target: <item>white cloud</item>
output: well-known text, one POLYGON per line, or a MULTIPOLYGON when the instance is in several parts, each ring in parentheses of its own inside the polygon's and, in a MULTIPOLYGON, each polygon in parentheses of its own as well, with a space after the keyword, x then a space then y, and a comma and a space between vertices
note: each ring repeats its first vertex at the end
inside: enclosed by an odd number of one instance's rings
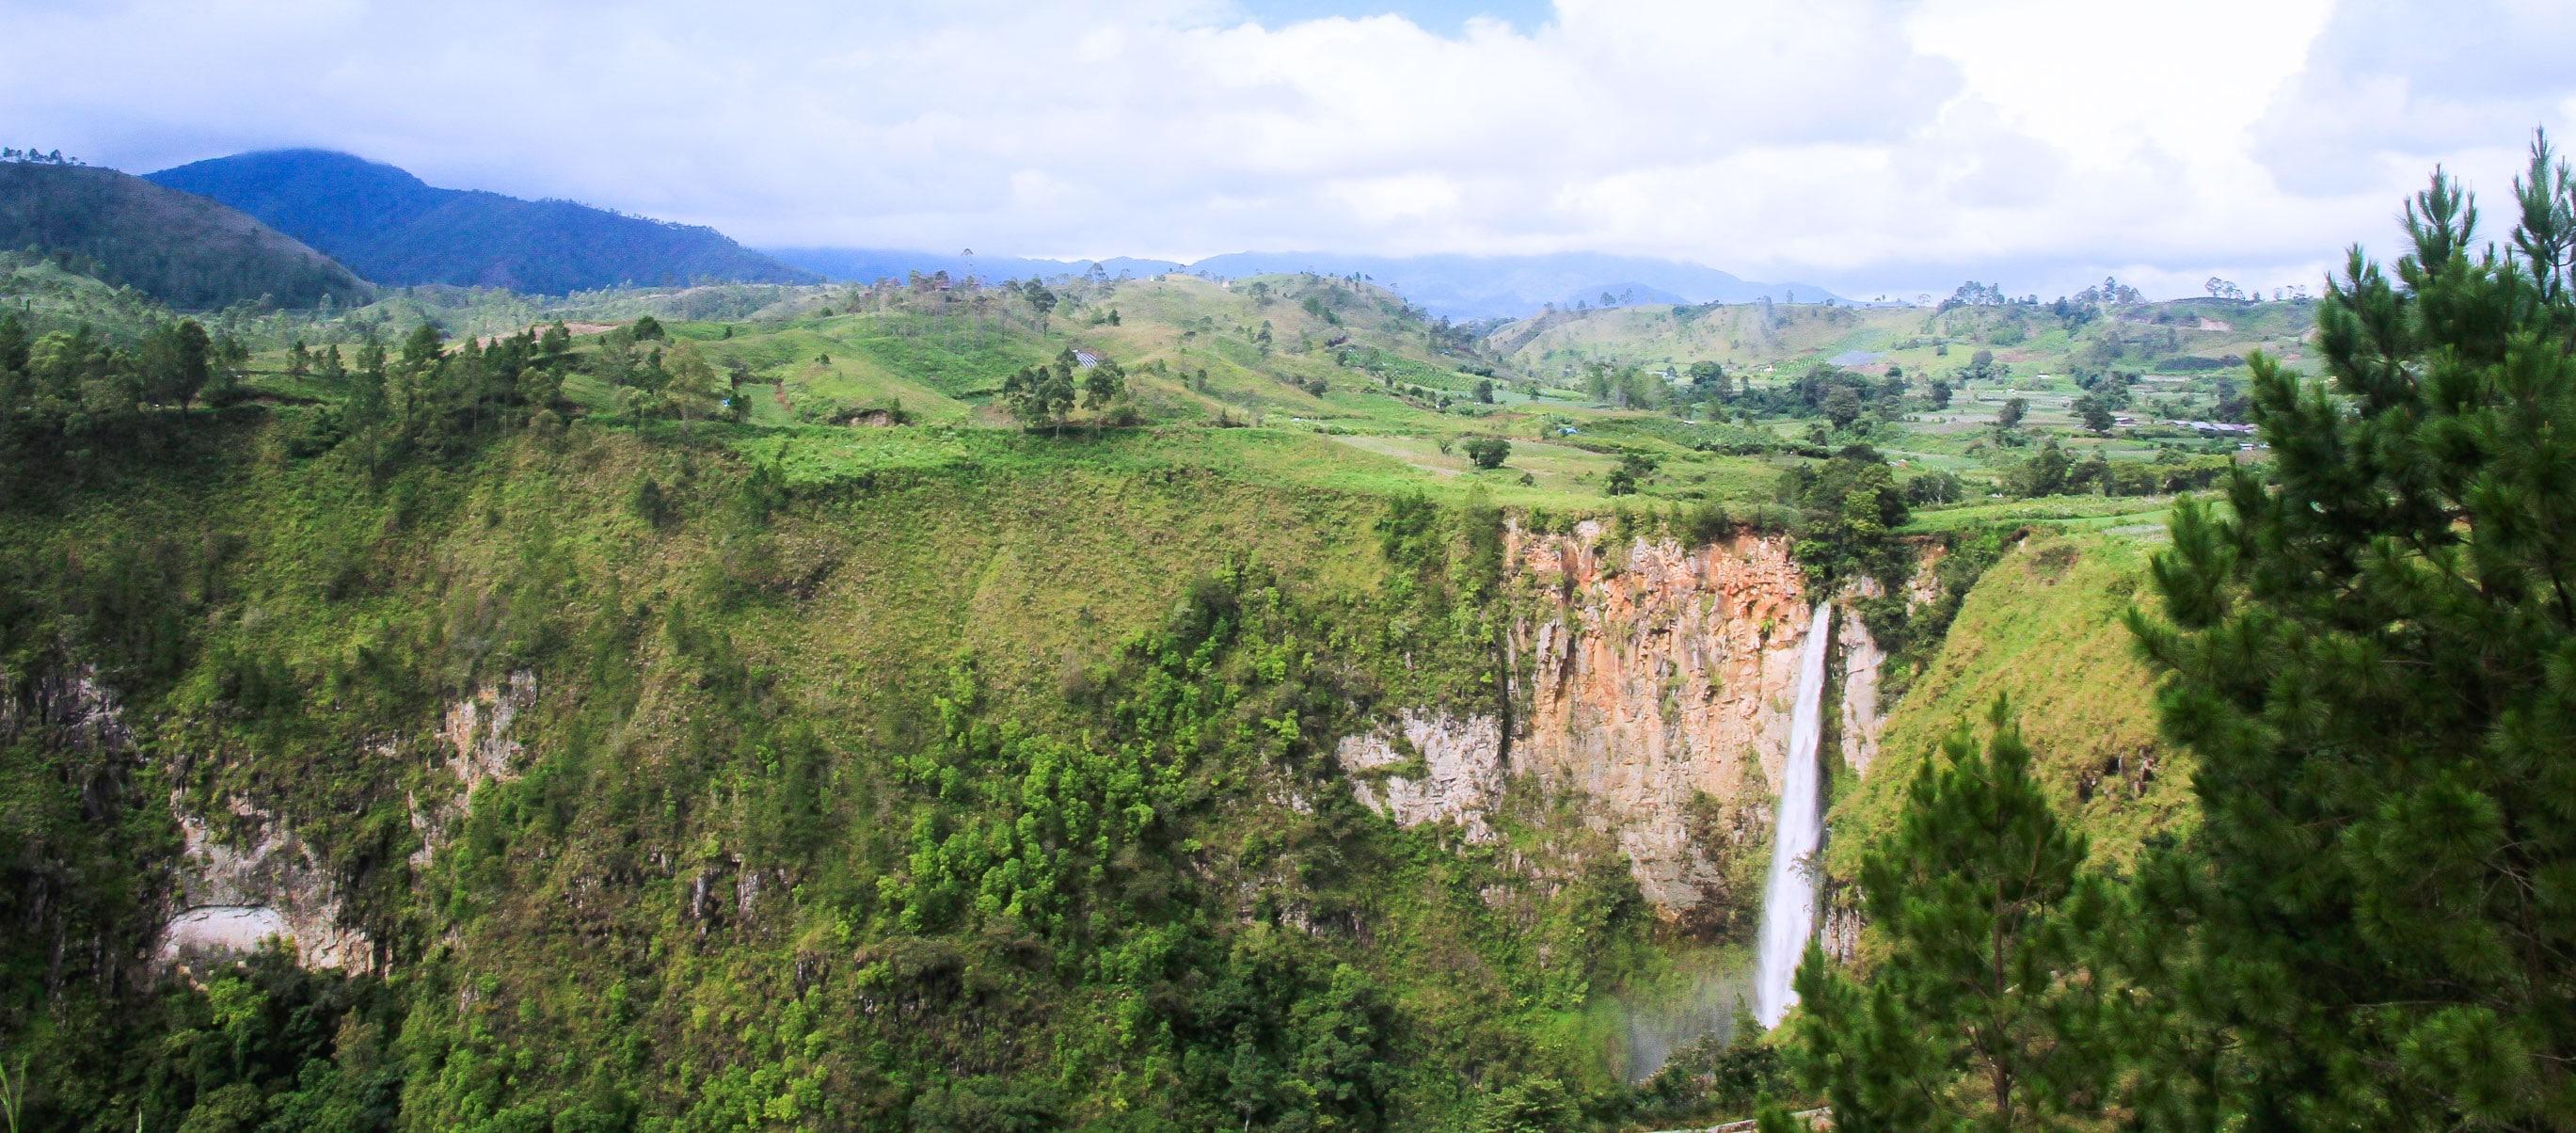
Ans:
POLYGON ((1696 259, 1755 277, 1806 279, 1865 294, 2001 275, 2014 291, 2069 289, 2110 270, 2193 282, 2222 265, 2253 279, 2307 280, 2353 239, 2385 244, 2398 197, 2444 156, 2511 151, 2538 118, 2566 119, 2576 83, 2549 55, 2576 38, 2560 5, 2498 0, 2424 30, 2421 8, 2312 0, 2101 7, 2020 0, 1834 0, 1804 5, 1558 0, 1554 20, 1323 18, 1264 26, 1222 0, 762 4, 715 18, 674 0, 634 5, 461 3, 436 12, 347 0, 0 4, 0 41, 21 45, 0 75, 0 117, 33 141, 136 170, 258 146, 321 144, 395 162, 437 183, 578 199, 721 227, 748 242, 873 244, 1051 254, 1200 254, 1262 247, 1380 252, 1601 250, 1696 259))

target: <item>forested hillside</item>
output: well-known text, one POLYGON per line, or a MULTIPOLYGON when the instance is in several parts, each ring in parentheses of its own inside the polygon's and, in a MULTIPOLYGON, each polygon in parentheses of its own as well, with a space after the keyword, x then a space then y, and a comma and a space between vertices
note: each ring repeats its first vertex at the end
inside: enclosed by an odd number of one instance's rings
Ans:
POLYGON ((610 286, 661 286, 713 281, 809 283, 818 277, 746 250, 713 229, 632 217, 561 200, 526 201, 494 193, 432 187, 400 169, 342 153, 284 149, 206 160, 147 175, 155 183, 225 203, 325 251, 375 282, 394 285, 439 284, 494 287, 545 295, 610 286))
POLYGON ((325 301, 350 306, 366 299, 369 287, 338 262, 234 209, 112 170, 73 165, 0 160, 0 250, 39 252, 74 272, 138 290, 176 308, 204 310, 245 302, 309 308, 325 301))
MULTIPOLYGON (((11 904, 9 1050, 54 1049, 26 1087, 39 1124, 277 1123, 280 1128, 737 1127, 1421 1128, 1647 1122, 1738 1115, 1785 1078, 1709 996, 1758 910, 1731 881, 1762 853, 1767 780, 1738 757, 1737 797, 1699 803, 1683 778, 1602 811, 1576 779, 1504 789, 1498 722, 1547 712, 1696 713, 1644 673, 1628 708, 1522 686, 1531 633, 1596 617, 1559 596, 1542 554, 1739 561, 1766 589, 1726 601, 1804 610, 1791 534, 1845 547, 1816 571, 1908 570, 1894 534, 1817 525, 1881 465, 1851 454, 1815 481, 1801 443, 1509 386, 1461 335, 1355 280, 1274 276, 1229 287, 1202 280, 584 294, 563 308, 629 318, 451 338, 423 320, 544 319, 510 296, 409 294, 327 317, 138 318, 129 340, 101 334, 65 305, 0 323, 5 617, 11 904), (1431 790, 1430 760, 1468 759, 1487 788, 1440 821, 1387 803, 1431 790), (1741 1074, 1650 1077, 1672 1048, 1709 1035, 1741 1074), (1698 832, 1651 862, 1620 852, 1621 829, 1698 832), (224 952, 272 931, 292 942, 238 964, 224 952), (1676 860, 1701 881, 1639 888, 1676 860)), ((1755 713, 1753 743, 1776 746, 1760 674, 1806 627, 1742 619, 1744 685, 1691 694, 1755 713)), ((1587 566, 1588 588, 1645 585, 1587 566)))

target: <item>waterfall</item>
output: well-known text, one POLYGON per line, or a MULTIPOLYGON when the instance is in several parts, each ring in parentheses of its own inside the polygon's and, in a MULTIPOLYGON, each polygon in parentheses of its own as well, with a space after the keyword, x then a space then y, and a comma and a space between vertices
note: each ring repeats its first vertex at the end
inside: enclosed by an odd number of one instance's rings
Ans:
POLYGON ((1780 790, 1773 854, 1762 912, 1754 989, 1754 1015, 1764 1027, 1776 1026, 1798 999, 1791 983, 1814 928, 1817 890, 1807 862, 1820 846, 1822 833, 1820 744, 1822 706, 1827 659, 1832 637, 1831 608, 1820 601, 1812 615, 1799 672, 1790 739, 1780 790))

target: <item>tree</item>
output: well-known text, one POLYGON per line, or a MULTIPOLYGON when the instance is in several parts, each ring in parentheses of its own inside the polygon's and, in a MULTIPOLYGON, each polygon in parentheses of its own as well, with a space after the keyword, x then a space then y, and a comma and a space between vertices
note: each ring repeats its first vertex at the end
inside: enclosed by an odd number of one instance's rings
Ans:
POLYGON ((1048 365, 1044 367, 1037 387, 1041 405, 1048 420, 1052 422, 1056 435, 1060 437, 1066 420, 1076 403, 1078 386, 1075 377, 1078 363, 1072 349, 1066 348, 1048 365))
POLYGON ((1945 471, 1935 470, 1914 475, 1905 482, 1905 497, 1908 504, 1917 506, 1954 503, 1965 496, 1965 484, 1956 474, 1945 471))
POLYGON ((2081 420, 2084 428, 2098 435, 2105 435, 2116 425, 2116 417, 2108 399, 2096 394, 2087 394, 2076 399, 2073 406, 2081 420))
POLYGON ((2018 427, 2025 419, 2028 407, 2028 399, 2016 396, 2006 400, 1998 413, 1996 423, 1999 428, 2008 430, 2018 427))
MULTIPOLYGON (((1007 377, 1002 390, 1005 404, 1015 419, 1025 426, 1052 424, 1059 436, 1066 416, 1075 405, 1078 386, 1074 376, 1077 364, 1073 352, 1066 348, 1049 364, 1025 368, 1007 377)), ((1123 375, 1118 384, 1123 389, 1123 375)))
POLYGON ((153 402, 178 404, 184 414, 211 378, 213 343, 206 331, 194 319, 185 319, 155 329, 145 338, 141 353, 145 399, 153 402))
POLYGON ((1721 364, 1713 361, 1699 361, 1689 365, 1684 371, 1694 390, 1698 392, 1703 400, 1719 402, 1730 400, 1735 396, 1735 383, 1721 364))
POLYGON ((1837 385, 1826 395, 1821 410, 1837 430, 1849 429, 1861 416, 1862 406, 1858 393, 1849 385, 1837 385))
POLYGON ((1020 296, 1031 308, 1037 319, 1039 329, 1041 333, 1045 332, 1049 315, 1059 302, 1058 297, 1041 283, 1033 279, 1022 286, 1020 296))
POLYGON ((1462 445, 1474 467, 1481 470, 1490 470, 1502 467, 1510 457, 1512 446, 1509 440, 1499 436, 1481 435, 1467 438, 1462 445))
POLYGON ((2276 454, 2267 475, 2235 466, 2223 508, 2183 501, 2153 571, 2162 614, 2128 619, 2165 681, 2158 703, 2164 736, 2195 751, 2202 822, 2173 891, 2190 902, 2186 990, 2215 1040, 2168 1050, 2153 1074, 2189 1086, 2162 1100, 2175 1125, 2218 1112, 2245 1128, 2566 1128, 2576 1089, 2576 757, 2576 454, 2565 430, 2576 417, 2576 318, 2567 266, 2520 249, 2560 247, 2576 228, 2576 196, 2543 138, 2536 142, 2513 252, 2475 248, 2476 210, 2443 172, 2405 210, 2412 249, 2388 272, 2356 250, 2316 312, 2323 382, 2305 380, 2266 356, 2251 360, 2253 417, 2276 454))
POLYGON ((1537 1077, 1511 1082, 1486 1097, 1468 1127, 1471 1133, 1554 1133, 1582 1125, 1581 1107, 1563 1084, 1555 1078, 1537 1077))
POLYGON ((1606 494, 1613 496, 1633 494, 1644 479, 1653 474, 1659 463, 1652 457, 1636 453, 1626 453, 1621 456, 1620 466, 1611 472, 1607 480, 1606 494))
POLYGON ((1025 367, 1006 377, 1002 387, 1002 398, 1007 411, 1024 427, 1033 427, 1048 420, 1042 388, 1045 381, 1045 367, 1025 367))
POLYGON ((2061 823, 2030 773, 2031 755, 1999 698, 1988 715, 1994 732, 1981 752, 1964 722, 1915 773, 1899 828, 1865 857, 1859 884, 1871 924, 1886 942, 1885 958, 1862 984, 1842 975, 1813 944, 1796 978, 1804 1010, 1795 1027, 1793 1062, 1804 1085, 1826 1096, 1838 1130, 2059 1129, 2102 1110, 2116 1064, 2095 953, 2088 945, 2116 906, 2105 884, 2085 872, 2087 841, 2061 823))
POLYGON ((0 314, 0 371, 23 371, 27 369, 32 341, 25 322, 15 311, 0 314))
POLYGON ((1083 408, 1096 413, 1106 410, 1126 397, 1128 388, 1124 370, 1116 361, 1102 358, 1088 371, 1083 382, 1083 408))
POLYGON ((2056 495, 2066 491, 2073 462, 2055 438, 2051 437, 2042 445, 2041 449, 2014 472, 2015 486, 2021 495, 2034 497, 2056 495))
POLYGON ((725 398, 726 387, 716 370, 691 343, 683 341, 675 345, 670 352, 665 379, 658 393, 661 404, 681 421, 683 438, 688 437, 693 419, 711 416, 719 411, 725 398))
POLYGON ((1953 390, 1949 381, 1942 377, 1934 377, 1928 382, 1927 391, 1932 407, 1936 409, 1947 409, 1951 403, 1953 390))
POLYGON ((1907 560, 1907 551, 1895 533, 1909 518, 1904 492, 1881 454, 1866 444, 1851 444, 1824 461, 1791 467, 1780 480, 1781 501, 1797 510, 1795 557, 1811 574, 1823 581, 1867 574, 1885 579, 1897 576, 1907 560))
POLYGON ((209 347, 207 379, 201 390, 203 399, 213 405, 231 404, 242 392, 241 380, 245 373, 251 356, 248 346, 228 333, 216 335, 209 347))

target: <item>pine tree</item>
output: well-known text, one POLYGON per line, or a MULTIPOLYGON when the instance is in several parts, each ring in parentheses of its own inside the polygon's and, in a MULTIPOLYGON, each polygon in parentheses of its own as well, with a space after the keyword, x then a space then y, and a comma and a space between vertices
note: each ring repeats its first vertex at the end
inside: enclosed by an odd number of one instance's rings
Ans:
POLYGON ((2252 414, 2276 455, 2268 478, 2237 468, 2225 508, 2182 505, 2154 571, 2164 618, 2131 617, 2149 658, 2167 674, 2159 704, 2165 736, 2199 753, 2197 853, 2158 866, 2172 919, 2195 923, 2174 986, 2211 1028, 2202 1041, 2165 1044, 2153 1116, 2177 1128, 2231 1113, 2248 1128, 2568 1129, 2576 1109, 2576 567, 2576 320, 2564 251, 2576 229, 2576 196, 2543 138, 2536 145, 2511 252, 2476 247, 2476 208, 2442 172, 2406 211, 2413 250, 2388 274, 2356 250, 2317 313, 2325 382, 2306 381, 2265 357, 2252 361, 2252 414))
POLYGON ((1964 724, 1916 774, 1900 829, 1867 855, 1860 882, 1871 923, 1887 942, 1886 958, 1861 984, 1843 975, 1812 945, 1796 980, 1803 1008, 1794 1036, 1801 1083, 1827 1098, 1839 1130, 2052 1129, 2100 1112, 2115 1066, 2091 941, 2113 906, 2103 882, 2085 872, 2086 841, 2061 823, 2030 774, 2031 755, 1999 699, 1989 716, 1995 731, 1981 752, 1964 724))

